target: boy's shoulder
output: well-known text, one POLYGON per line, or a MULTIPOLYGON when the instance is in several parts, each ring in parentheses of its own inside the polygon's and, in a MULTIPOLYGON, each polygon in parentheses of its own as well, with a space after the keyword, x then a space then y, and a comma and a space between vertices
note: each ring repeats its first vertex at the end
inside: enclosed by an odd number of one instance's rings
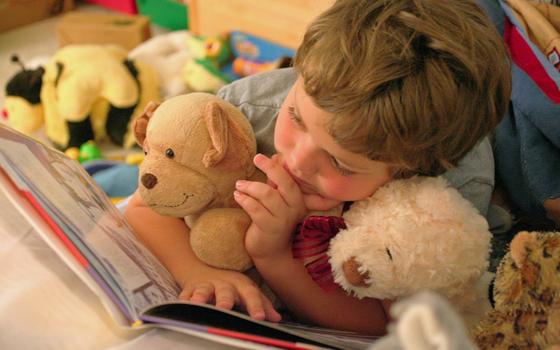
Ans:
POLYGON ((485 137, 460 161, 457 168, 450 170, 443 174, 443 177, 447 179, 452 187, 456 188, 460 193, 476 207, 483 216, 487 216, 491 196, 495 182, 494 171, 494 159, 493 152, 489 137, 485 137))
POLYGON ((257 105, 263 105, 274 108, 280 108, 284 100, 298 77, 292 68, 282 68, 260 73, 243 78, 223 87, 218 93, 218 96, 239 107, 247 103, 257 105))

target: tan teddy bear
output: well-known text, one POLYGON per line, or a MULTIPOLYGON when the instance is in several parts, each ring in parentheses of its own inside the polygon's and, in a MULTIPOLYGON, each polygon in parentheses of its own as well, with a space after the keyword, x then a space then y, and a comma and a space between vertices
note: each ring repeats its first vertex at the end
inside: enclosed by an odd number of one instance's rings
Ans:
POLYGON ((241 179, 265 182, 265 175, 254 167, 252 160, 256 152, 256 141, 250 124, 243 114, 231 104, 209 93, 193 93, 178 96, 161 103, 151 103, 132 126, 138 143, 142 146, 146 154, 139 171, 139 192, 144 203, 162 216, 184 217, 191 230, 190 237, 193 250, 200 259, 210 265, 220 268, 244 271, 253 265, 244 245, 244 236, 251 222, 247 213, 238 206, 233 197, 235 182, 241 179))
POLYGON ((517 234, 510 244, 510 250, 504 257, 500 263, 494 284, 494 291, 495 307, 488 315, 486 319, 476 325, 471 331, 471 335, 475 342, 482 350, 491 349, 543 349, 560 349, 560 232, 529 232, 525 231, 517 234))

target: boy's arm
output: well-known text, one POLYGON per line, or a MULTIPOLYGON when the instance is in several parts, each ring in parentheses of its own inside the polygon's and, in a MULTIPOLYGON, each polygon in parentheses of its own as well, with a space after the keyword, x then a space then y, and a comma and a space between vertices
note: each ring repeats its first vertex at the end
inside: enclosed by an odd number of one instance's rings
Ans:
POLYGON ((137 237, 156 257, 171 273, 180 287, 183 288, 188 276, 190 269, 198 263, 194 254, 190 254, 190 244, 188 239, 189 229, 184 220, 179 218, 165 217, 158 214, 144 204, 141 199, 138 191, 136 191, 131 198, 129 203, 125 209, 124 214, 125 218, 132 227, 137 237))
POLYGON ((291 251, 283 256, 279 256, 273 259, 255 259, 255 264, 265 280, 276 294, 301 321, 325 327, 355 331, 380 336, 385 334, 387 325, 389 321, 389 315, 388 310, 393 301, 382 301, 370 298, 359 299, 349 295, 339 287, 333 291, 325 292, 309 275, 301 260, 292 258, 291 251))
POLYGON ((180 299, 204 303, 212 302, 219 307, 230 309, 236 304, 241 304, 246 308, 249 315, 258 319, 266 319, 272 321, 279 321, 281 317, 273 308, 271 303, 260 291, 257 285, 247 276, 239 272, 219 269, 208 266, 198 259, 192 250, 189 239, 190 230, 183 219, 161 216, 142 203, 138 190, 133 195, 124 212, 125 217, 139 239, 170 272, 182 290, 180 299))

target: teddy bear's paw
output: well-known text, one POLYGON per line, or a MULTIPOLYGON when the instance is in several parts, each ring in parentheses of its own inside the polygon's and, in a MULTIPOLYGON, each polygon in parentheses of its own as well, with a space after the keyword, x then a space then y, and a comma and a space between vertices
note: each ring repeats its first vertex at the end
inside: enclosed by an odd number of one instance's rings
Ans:
POLYGON ((369 272, 362 273, 358 270, 362 265, 356 261, 355 257, 351 257, 351 258, 343 262, 342 266, 342 270, 344 277, 349 284, 356 287, 368 287, 371 285, 365 281, 369 279, 369 272))

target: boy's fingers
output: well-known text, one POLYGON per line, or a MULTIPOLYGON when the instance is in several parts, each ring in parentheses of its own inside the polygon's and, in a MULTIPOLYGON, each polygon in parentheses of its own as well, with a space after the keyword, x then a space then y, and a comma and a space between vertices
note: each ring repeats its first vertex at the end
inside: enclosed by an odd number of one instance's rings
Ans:
POLYGON ((254 164, 267 175, 268 179, 279 187, 282 186, 287 186, 291 185, 295 183, 289 174, 285 171, 281 165, 273 161, 265 156, 261 154, 257 154, 254 158, 254 164))
POLYGON ((273 322, 279 322, 282 320, 282 316, 275 310, 272 304, 267 298, 263 296, 264 299, 263 304, 266 317, 265 316, 266 320, 273 322))
POLYGON ((290 206, 295 206, 302 202, 302 196, 298 185, 286 170, 279 164, 261 154, 257 154, 254 159, 254 164, 267 175, 268 181, 273 183, 280 193, 286 203, 290 206))
POLYGON ((216 306, 220 308, 228 309, 232 309, 235 304, 235 299, 236 293, 235 288, 231 285, 226 285, 216 290, 216 306))
POLYGON ((261 320, 264 320, 272 316, 276 311, 272 309, 271 305, 268 308, 265 301, 269 303, 268 299, 264 300, 260 291, 257 286, 252 286, 240 292, 241 300, 245 307, 249 315, 254 318, 261 320), (272 313, 270 309, 273 311, 272 313))
POLYGON ((193 286, 189 286, 185 288, 184 288, 180 294, 179 297, 180 300, 190 300, 191 297, 194 290, 194 288, 193 286))
POLYGON ((209 301, 213 298, 215 289, 213 285, 209 283, 205 284, 201 284, 195 287, 189 300, 193 302, 206 303, 211 302, 209 301))
MULTIPOLYGON (((247 186, 242 186, 243 190, 247 191, 248 189, 248 194, 238 191, 234 192, 235 199, 239 205, 255 219, 264 215, 271 215, 267 208, 257 199, 252 196, 252 192, 260 192, 255 190, 250 190, 251 187, 253 187, 252 184, 247 186)), ((259 183, 255 183, 258 187, 259 183)))
POLYGON ((235 295, 233 291, 223 291, 219 293, 217 291, 216 296, 216 307, 220 307, 219 308, 231 310, 235 304, 235 295))

